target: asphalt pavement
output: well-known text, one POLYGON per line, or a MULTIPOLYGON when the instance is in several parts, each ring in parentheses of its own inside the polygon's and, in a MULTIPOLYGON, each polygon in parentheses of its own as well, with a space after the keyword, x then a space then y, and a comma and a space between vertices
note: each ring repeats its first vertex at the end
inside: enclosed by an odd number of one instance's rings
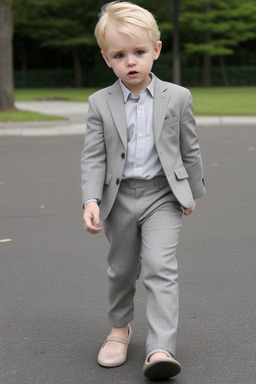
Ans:
MULTIPOLYGON (((106 369, 97 365, 96 358, 99 349, 109 330, 106 312, 107 304, 106 259, 108 245, 103 233, 94 236, 83 231, 80 186, 80 155, 83 145, 84 120, 86 113, 86 105, 80 105, 83 111, 71 113, 66 104, 65 116, 69 118, 65 132, 48 123, 43 128, 36 125, 5 135, 0 138, 0 369, 0 384, 133 384, 148 383, 142 372, 145 355, 146 324, 145 319, 145 293, 142 282, 138 281, 132 339, 126 364, 118 368, 106 369), (83 124, 83 132, 71 131, 74 124, 83 124), (35 136, 41 128, 42 133, 35 136)), ((177 255, 180 273, 180 321, 176 356, 182 365, 182 371, 176 378, 158 383, 193 384, 255 384, 256 319, 255 238, 256 219, 255 210, 256 179, 255 175, 256 153, 256 127, 245 120, 239 124, 206 122, 197 124, 203 157, 207 191, 206 196, 198 200, 195 213, 183 219, 183 228, 177 255)), ((8 128, 1 126, 1 133, 8 128)))

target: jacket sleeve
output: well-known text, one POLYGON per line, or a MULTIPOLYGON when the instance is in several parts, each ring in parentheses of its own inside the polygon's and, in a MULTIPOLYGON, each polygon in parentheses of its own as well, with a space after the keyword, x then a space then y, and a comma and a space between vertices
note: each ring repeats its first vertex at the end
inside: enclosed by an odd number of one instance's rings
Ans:
POLYGON ((205 191, 202 160, 200 148, 197 135, 195 129, 195 119, 193 113, 193 103, 191 93, 186 88, 185 93, 184 103, 181 108, 180 117, 180 147, 183 163, 186 169, 189 176, 188 180, 194 199, 198 198, 204 195, 205 191))
POLYGON ((92 198, 102 201, 102 193, 106 171, 106 154, 104 138, 104 127, 102 118, 95 105, 93 95, 89 97, 89 108, 87 118, 87 125, 85 134, 84 147, 81 157, 81 176, 82 198, 82 202, 92 198))

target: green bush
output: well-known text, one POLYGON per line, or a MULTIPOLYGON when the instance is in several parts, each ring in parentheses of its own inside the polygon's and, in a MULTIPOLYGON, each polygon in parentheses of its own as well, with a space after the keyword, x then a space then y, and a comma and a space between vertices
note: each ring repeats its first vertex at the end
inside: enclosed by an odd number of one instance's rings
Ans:
MULTIPOLYGON (((28 70, 25 75, 20 71, 15 71, 14 74, 15 88, 52 88, 75 87, 74 69, 42 69, 40 70, 28 70)), ((104 64, 99 65, 94 68, 86 69, 84 70, 82 84, 83 87, 104 87, 114 82, 116 78, 112 71, 104 64)), ((256 86, 256 66, 227 66, 226 70, 230 85, 231 86, 256 86)), ((192 67, 186 67, 181 69, 181 81, 182 85, 188 87, 201 85, 202 69, 197 70, 192 67)), ((167 81, 172 81, 172 69, 171 62, 163 59, 158 61, 154 64, 153 72, 161 79, 167 81)), ((224 83, 220 67, 212 67, 212 86, 224 86, 224 83)))
POLYGON ((51 87, 55 88, 62 87, 75 87, 74 71, 71 69, 40 69, 38 70, 29 70, 24 73, 21 71, 14 71, 14 78, 15 88, 40 88, 51 87))

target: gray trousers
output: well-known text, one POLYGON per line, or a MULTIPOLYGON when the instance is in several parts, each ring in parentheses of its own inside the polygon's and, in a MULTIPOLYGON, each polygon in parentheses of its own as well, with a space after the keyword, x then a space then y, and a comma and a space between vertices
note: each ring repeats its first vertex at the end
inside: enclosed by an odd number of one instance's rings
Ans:
POLYGON ((121 327, 130 322, 134 316, 134 296, 136 288, 136 282, 142 271, 142 278, 147 294, 147 311, 148 331, 146 345, 146 351, 148 355, 158 351, 167 351, 175 355, 176 338, 178 323, 178 282, 177 261, 175 255, 180 232, 183 210, 172 193, 166 178, 161 176, 150 180, 140 180, 130 179, 126 181, 122 181, 118 195, 110 215, 104 223, 104 230, 110 244, 110 249, 108 257, 109 309, 109 319, 112 326, 121 327))

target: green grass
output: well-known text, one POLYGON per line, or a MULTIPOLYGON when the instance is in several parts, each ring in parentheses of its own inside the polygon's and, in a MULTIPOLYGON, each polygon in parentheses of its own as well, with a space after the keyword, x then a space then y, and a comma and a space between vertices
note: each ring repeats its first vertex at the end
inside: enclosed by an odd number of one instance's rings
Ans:
POLYGON ((4 112, 0 112, 0 122, 12 122, 33 121, 42 121, 49 120, 53 121, 54 120, 63 120, 63 118, 56 116, 54 116, 46 115, 34 112, 25 111, 13 110, 12 110, 4 112))
MULTIPOLYGON (((245 115, 256 116, 256 87, 234 87, 226 88, 190 88, 193 97, 196 116, 205 116, 209 115, 214 116, 223 116, 227 115, 234 116, 245 115)), ((65 89, 19 89, 15 90, 15 101, 55 100, 63 100, 80 101, 84 102, 88 101, 88 96, 97 90, 97 88, 92 88, 72 89, 69 88, 65 89)), ((54 116, 43 115, 38 113, 23 111, 11 111, 7 112, 0 112, 0 121, 12 121, 55 120, 62 119, 54 116)))
MULTIPOLYGON (((190 88, 194 101, 195 115, 216 115, 220 116, 227 115, 256 115, 256 87, 234 87, 226 88, 190 88)), ((96 88, 85 88, 81 89, 19 89, 15 91, 15 100, 20 101, 50 99, 56 99, 78 101, 87 101, 90 94, 91 94, 97 90, 96 88)))
MULTIPOLYGON (((256 115, 256 87, 233 87, 227 88, 224 87, 220 88, 190 88, 193 96, 195 111, 195 115, 215 115, 219 116, 228 115, 256 115)), ((70 89, 19 89, 15 91, 15 99, 18 101, 39 100, 46 99, 54 99, 78 101, 87 101, 90 94, 91 94, 97 90, 96 88, 70 89)))
POLYGON ((25 101, 48 100, 54 99, 59 100, 82 101, 87 101, 89 96, 97 90, 97 88, 88 88, 74 89, 70 88, 54 89, 42 89, 19 89, 15 90, 14 96, 16 101, 25 101))
POLYGON ((195 112, 194 110, 196 116, 202 115, 231 116, 256 115, 256 87, 233 87, 229 88, 191 88, 190 90, 192 94, 194 102, 195 112))

